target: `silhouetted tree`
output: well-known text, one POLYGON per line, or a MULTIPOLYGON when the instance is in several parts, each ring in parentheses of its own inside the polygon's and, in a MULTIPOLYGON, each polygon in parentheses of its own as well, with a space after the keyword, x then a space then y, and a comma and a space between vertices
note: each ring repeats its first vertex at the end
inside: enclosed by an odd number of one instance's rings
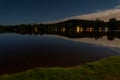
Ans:
POLYGON ((113 19, 110 19, 108 23, 108 28, 109 26, 110 30, 117 30, 119 26, 117 21, 116 18, 111 18, 113 19))

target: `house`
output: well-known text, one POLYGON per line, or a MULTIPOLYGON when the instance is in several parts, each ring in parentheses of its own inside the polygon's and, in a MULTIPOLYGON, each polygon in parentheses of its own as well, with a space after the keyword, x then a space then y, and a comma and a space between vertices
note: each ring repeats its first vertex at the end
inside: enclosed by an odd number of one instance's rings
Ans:
POLYGON ((91 32, 94 30, 92 27, 88 27, 87 29, 86 27, 86 31, 91 32))
POLYGON ((82 32, 83 32, 83 28, 81 26, 77 25, 76 27, 76 31, 77 33, 82 32))
POLYGON ((38 32, 38 28, 36 26, 34 29, 35 32, 38 32))
POLYGON ((99 28, 99 32, 102 32, 102 28, 100 26, 99 28))
POLYGON ((110 29, 111 28, 105 27, 105 32, 108 32, 110 29))
POLYGON ((65 27, 61 27, 61 32, 65 32, 66 30, 66 28, 65 27))

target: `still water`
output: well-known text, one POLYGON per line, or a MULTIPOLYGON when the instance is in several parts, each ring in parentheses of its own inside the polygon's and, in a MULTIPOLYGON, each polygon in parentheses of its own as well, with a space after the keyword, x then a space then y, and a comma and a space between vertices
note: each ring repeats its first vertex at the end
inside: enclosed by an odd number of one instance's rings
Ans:
POLYGON ((33 68, 38 67, 66 67, 75 66, 89 62, 99 60, 99 59, 111 56, 120 55, 120 53, 111 49, 112 48, 107 47, 99 46, 85 43, 72 41, 72 40, 62 38, 61 36, 55 35, 31 35, 25 34, 27 35, 22 35, 14 33, 3 33, 5 34, 0 34, 0 74, 8 73, 12 73, 22 71, 33 68))

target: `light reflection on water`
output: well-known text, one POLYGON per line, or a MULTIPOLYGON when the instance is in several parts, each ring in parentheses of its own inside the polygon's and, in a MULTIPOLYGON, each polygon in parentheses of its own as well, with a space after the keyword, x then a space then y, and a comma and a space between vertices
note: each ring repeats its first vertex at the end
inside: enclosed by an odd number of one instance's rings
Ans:
POLYGON ((87 62, 95 61, 97 60, 105 57, 119 55, 119 52, 117 52, 113 50, 110 48, 99 46, 93 46, 95 45, 85 43, 77 42, 71 40, 53 36, 51 35, 36 35, 36 36, 12 34, 0 34, 0 69, 0 74, 7 73, 22 71, 32 68, 39 67, 53 67, 57 66, 58 67, 65 67, 74 66, 86 63, 87 62))

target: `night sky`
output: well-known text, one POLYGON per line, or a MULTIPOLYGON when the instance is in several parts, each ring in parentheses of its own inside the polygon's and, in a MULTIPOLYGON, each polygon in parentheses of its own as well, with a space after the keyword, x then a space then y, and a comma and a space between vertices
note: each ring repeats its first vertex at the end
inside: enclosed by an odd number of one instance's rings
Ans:
POLYGON ((83 14, 95 12, 99 10, 111 9, 114 8, 120 4, 120 0, 0 0, 0 24, 2 25, 6 25, 10 24, 11 25, 23 23, 26 24, 33 23, 37 23, 51 21, 55 20, 69 17, 83 14))

